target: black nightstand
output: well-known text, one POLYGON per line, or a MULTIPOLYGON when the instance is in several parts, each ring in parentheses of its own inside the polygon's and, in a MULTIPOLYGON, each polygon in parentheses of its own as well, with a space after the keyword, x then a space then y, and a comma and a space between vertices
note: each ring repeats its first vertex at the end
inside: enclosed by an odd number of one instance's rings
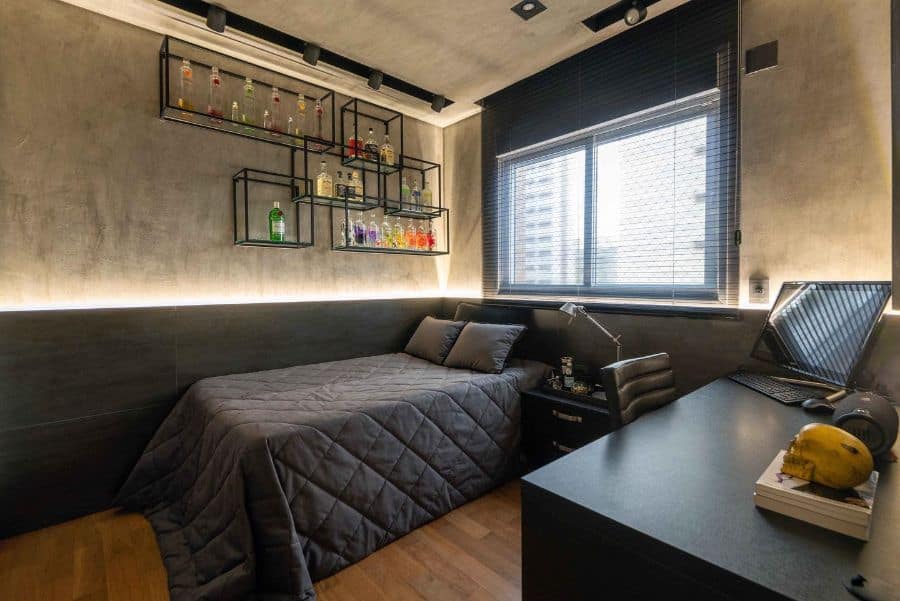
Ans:
POLYGON ((523 393, 522 430, 522 449, 525 456, 527 470, 531 471, 599 438, 610 432, 614 427, 610 419, 608 408, 602 400, 596 404, 574 400, 539 389, 533 389, 523 393))

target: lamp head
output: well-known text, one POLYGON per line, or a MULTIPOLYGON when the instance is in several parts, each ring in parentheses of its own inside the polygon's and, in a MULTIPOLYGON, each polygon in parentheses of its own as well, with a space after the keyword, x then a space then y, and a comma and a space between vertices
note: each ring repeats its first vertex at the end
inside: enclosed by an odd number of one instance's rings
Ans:
POLYGON ((567 302, 559 308, 560 311, 570 316, 571 317, 575 317, 581 308, 581 307, 570 302, 567 302))

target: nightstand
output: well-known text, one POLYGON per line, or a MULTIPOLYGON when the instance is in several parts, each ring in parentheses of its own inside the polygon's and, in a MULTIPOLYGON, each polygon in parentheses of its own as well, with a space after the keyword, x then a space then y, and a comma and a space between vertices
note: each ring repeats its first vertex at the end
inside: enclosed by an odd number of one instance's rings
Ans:
POLYGON ((578 401, 540 389, 534 389, 522 393, 522 448, 529 472, 599 438, 610 432, 613 428, 607 407, 602 400, 598 403, 578 401))

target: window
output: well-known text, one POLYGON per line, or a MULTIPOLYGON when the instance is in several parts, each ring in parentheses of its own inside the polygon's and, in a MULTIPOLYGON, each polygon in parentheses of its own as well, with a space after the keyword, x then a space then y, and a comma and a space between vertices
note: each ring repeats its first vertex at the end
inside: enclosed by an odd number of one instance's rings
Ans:
POLYGON ((721 302, 724 274, 723 263, 732 242, 724 225, 733 196, 723 185, 722 166, 730 163, 726 154, 732 147, 720 134, 720 90, 713 89, 629 115, 574 134, 498 157, 498 284, 500 295, 631 298, 721 302))

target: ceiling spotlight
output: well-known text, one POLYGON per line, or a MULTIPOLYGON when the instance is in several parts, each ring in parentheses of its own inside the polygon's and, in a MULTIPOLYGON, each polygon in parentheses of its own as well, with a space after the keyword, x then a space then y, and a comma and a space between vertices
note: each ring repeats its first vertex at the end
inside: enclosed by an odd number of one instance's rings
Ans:
POLYGON ((647 15, 647 11, 646 6, 639 1, 635 0, 632 4, 626 11, 624 17, 624 21, 628 26, 632 26, 636 25, 645 19, 647 15))
POLYGON ((321 47, 315 44, 307 42, 305 45, 303 52, 303 60, 309 64, 315 67, 319 59, 321 52, 321 47))
POLYGON ((368 81, 368 86, 374 90, 378 91, 382 84, 384 75, 382 71, 376 70, 372 70, 369 76, 368 81))
POLYGON ((441 95, 435 94, 432 101, 431 106, 432 110, 438 113, 444 108, 446 101, 445 96, 441 95))
POLYGON ((208 5, 206 24, 208 28, 219 33, 223 33, 226 25, 227 13, 223 8, 213 5, 208 5))
POLYGON ((527 20, 546 10, 546 6, 537 0, 522 0, 512 7, 510 9, 524 20, 527 20))

